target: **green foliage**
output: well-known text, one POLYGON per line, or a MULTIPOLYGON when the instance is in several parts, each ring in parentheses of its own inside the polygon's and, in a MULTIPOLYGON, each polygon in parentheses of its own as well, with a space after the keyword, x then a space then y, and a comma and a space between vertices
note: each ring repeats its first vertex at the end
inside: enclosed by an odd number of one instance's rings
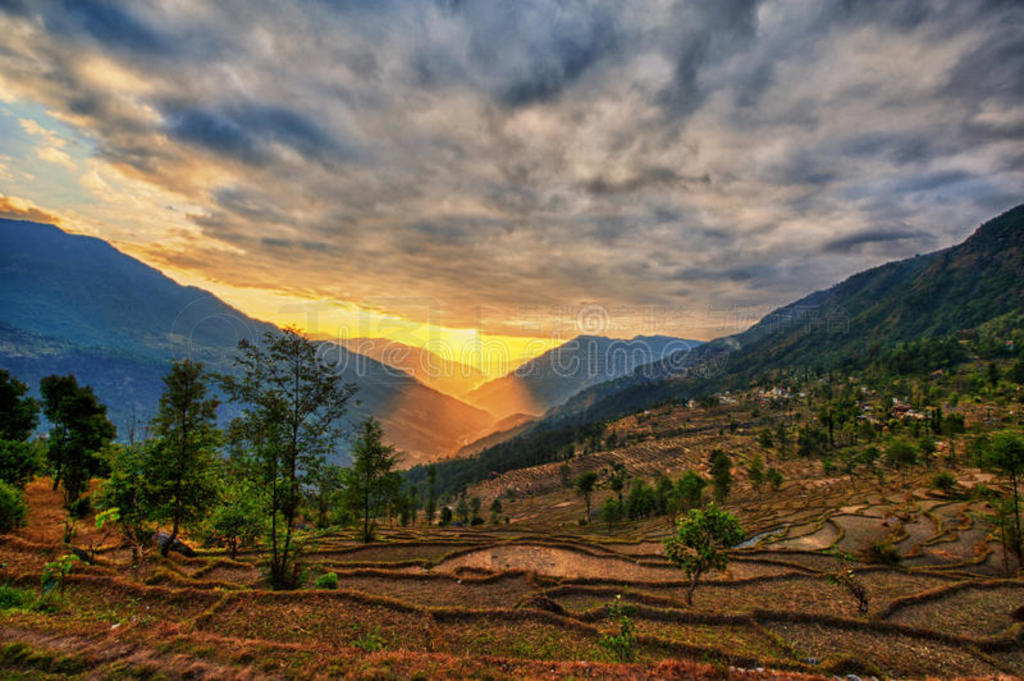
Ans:
POLYGON ((1021 522, 1019 482, 1024 473, 1024 437, 1018 432, 1003 432, 993 435, 984 448, 980 458, 984 467, 1000 472, 1009 479, 1011 487, 1013 521, 1013 546, 1018 558, 1018 563, 1024 565, 1024 529, 1021 522))
POLYGON ((870 564, 893 566, 897 566, 901 564, 902 558, 898 548, 888 541, 875 541, 863 550, 863 557, 865 561, 870 564))
POLYGON ((608 607, 608 617, 619 625, 619 633, 602 635, 598 643, 608 650, 618 662, 628 663, 634 661, 637 642, 635 627, 628 616, 629 608, 622 604, 621 594, 618 594, 608 607))
POLYGON ((262 512, 257 490, 245 479, 232 479, 229 472, 225 471, 220 478, 220 493, 216 502, 201 528, 201 535, 206 545, 220 546, 226 549, 229 556, 234 559, 241 548, 255 545, 256 541, 266 530, 266 520, 262 512))
POLYGON ((574 484, 578 493, 584 497, 585 505, 585 522, 589 522, 591 506, 591 495, 599 479, 597 472, 593 471, 585 471, 575 478, 574 484))
POLYGON ((703 506, 704 498, 703 490, 709 482, 692 470, 688 470, 676 481, 676 489, 677 503, 679 510, 685 512, 691 509, 703 506))
POLYGON ((935 489, 947 494, 951 493, 956 489, 957 483, 956 477, 950 471, 941 471, 934 474, 931 479, 931 486, 935 489))
POLYGON ((0 481, 0 532, 9 532, 24 525, 27 512, 27 507, 21 489, 4 481, 0 481))
POLYGON ((722 450, 716 449, 712 451, 710 458, 710 467, 716 500, 720 503, 724 502, 730 491, 732 483, 732 474, 731 472, 732 462, 729 456, 722 450))
POLYGON ((626 467, 623 463, 616 461, 612 465, 607 474, 607 480, 608 488, 612 490, 616 495, 618 501, 621 505, 623 501, 623 492, 628 475, 626 467))
POLYGON ((912 443, 903 438, 893 438, 888 444, 885 451, 886 460, 889 465, 895 467, 903 467, 915 465, 918 461, 918 450, 912 443))
POLYGON ((503 509, 500 499, 496 497, 492 502, 490 506, 490 520, 491 524, 498 524, 502 513, 503 509))
POLYGON ((606 523, 610 532, 614 525, 618 524, 622 519, 624 515, 623 504, 614 496, 608 496, 602 504, 600 511, 600 518, 602 522, 606 523))
POLYGON ((216 498, 218 487, 213 475, 217 447, 222 438, 215 424, 217 401, 207 397, 208 387, 202 364, 185 360, 174 363, 164 378, 165 389, 160 399, 158 411, 152 422, 155 444, 145 450, 150 454, 145 463, 145 473, 148 485, 150 510, 154 520, 171 522, 170 538, 162 545, 161 552, 165 557, 183 525, 197 522, 203 518, 216 498))
POLYGON ((0 441, 22 442, 26 441, 38 424, 39 403, 31 397, 27 397, 28 386, 12 376, 7 370, 0 369, 0 441))
POLYGON ((42 379, 40 387, 43 398, 43 411, 52 426, 50 433, 47 455, 54 472, 54 487, 63 482, 65 505, 70 506, 86 488, 91 477, 102 470, 101 461, 98 454, 114 437, 117 431, 107 418, 107 408, 99 402, 89 386, 79 386, 74 376, 60 376, 52 375, 42 379))
POLYGON ((336 590, 339 585, 339 578, 337 573, 333 572, 327 572, 317 577, 314 583, 314 589, 323 589, 336 590))
POLYGON ((0 480, 16 486, 22 487, 44 468, 44 452, 36 442, 30 442, 10 440, 0 440, 0 480))
POLYGON ((306 339, 293 327, 279 333, 267 332, 259 345, 242 340, 233 362, 242 375, 224 375, 219 377, 222 388, 232 401, 244 406, 244 414, 232 422, 230 436, 233 459, 259 493, 268 528, 270 582, 276 589, 297 587, 295 524, 303 489, 309 475, 334 448, 344 426, 341 418, 356 387, 342 384, 339 373, 327 365, 318 352, 318 344, 306 339))
POLYGON ((750 482, 754 489, 759 492, 762 486, 766 481, 766 473, 763 458, 758 454, 753 457, 747 468, 747 475, 750 482))
POLYGON ((769 467, 765 475, 765 479, 774 491, 778 491, 781 487, 784 481, 784 478, 781 472, 775 467, 769 467))
POLYGON ((31 606, 35 600, 33 595, 28 591, 9 585, 0 585, 0 611, 24 608, 31 606))
POLYGON ((141 561, 142 547, 148 543, 152 533, 150 525, 152 518, 151 492, 146 472, 147 463, 152 459, 155 446, 151 440, 129 445, 111 445, 104 452, 110 472, 97 494, 97 506, 105 512, 113 512, 111 516, 100 515, 116 525, 122 537, 132 546, 136 561, 141 561))
POLYGON ((441 510, 439 524, 441 526, 446 526, 450 525, 453 521, 453 514, 452 509, 448 506, 443 506, 441 510))
POLYGON ((692 598, 700 575, 709 570, 724 570, 728 564, 728 549, 743 540, 744 534, 735 516, 728 512, 718 509, 713 503, 702 509, 692 509, 686 517, 682 517, 677 520, 676 533, 665 541, 666 555, 669 560, 683 570, 692 581, 687 594, 687 603, 692 605, 692 598))
POLYGON ((774 440, 772 432, 768 429, 764 429, 759 432, 757 440, 759 445, 763 448, 768 449, 774 447, 774 440))
POLYGON ((658 510, 658 505, 656 491, 642 479, 637 479, 634 482, 630 493, 626 503, 626 512, 630 520, 636 520, 643 519, 655 514, 658 510))
POLYGON ((56 591, 58 603, 63 601, 66 585, 66 579, 79 559, 75 554, 66 554, 53 561, 45 564, 41 574, 41 584, 44 599, 52 601, 56 591))
POLYGON ((345 472, 345 483, 344 500, 346 508, 361 520, 361 540, 367 542, 373 538, 374 522, 386 509, 400 490, 401 478, 394 470, 399 458, 392 447, 382 443, 383 430, 379 421, 371 417, 361 423, 359 437, 352 449, 352 467, 345 472))
POLYGON ((380 633, 380 626, 375 626, 373 630, 365 632, 353 641, 353 645, 364 652, 375 652, 383 650, 386 646, 383 638, 380 633))

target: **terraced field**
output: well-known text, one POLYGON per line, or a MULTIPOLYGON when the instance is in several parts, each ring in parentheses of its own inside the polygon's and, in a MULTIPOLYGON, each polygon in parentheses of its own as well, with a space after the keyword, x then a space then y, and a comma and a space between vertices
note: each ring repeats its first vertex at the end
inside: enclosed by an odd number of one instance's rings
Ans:
MULTIPOLYGON (((479 529, 395 528, 367 547, 341 532, 311 540, 305 545, 306 589, 281 593, 265 589, 258 555, 240 555, 235 561, 213 551, 195 558, 150 556, 141 572, 131 569, 126 551, 102 545, 93 564, 78 564, 68 578, 64 599, 54 612, 14 607, 3 612, 3 663, 12 678, 72 678, 164 675, 168 678, 435 678, 453 675, 498 678, 570 677, 638 678, 680 675, 744 677, 743 669, 769 668, 785 673, 942 678, 1024 674, 1020 619, 1024 602, 1024 580, 995 575, 989 557, 999 550, 971 519, 984 511, 983 504, 904 495, 892 500, 864 488, 830 514, 778 513, 769 519, 777 528, 748 548, 734 550, 728 571, 709 575, 698 588, 692 608, 684 604, 685 577, 663 557, 656 536, 668 532, 664 522, 636 528, 628 539, 578 527, 572 532, 530 531, 516 523, 479 529), (893 536, 904 559, 902 566, 853 565, 853 574, 868 596, 868 612, 861 612, 852 592, 833 577, 840 565, 830 550, 880 536, 893 536), (618 629, 607 606, 620 594, 637 633, 634 664, 619 664, 600 640, 618 629), (312 580, 327 570, 339 575, 338 590, 314 590, 312 580)), ((42 566, 61 551, 54 543, 34 541, 40 532, 30 526, 20 535, 4 537, 0 549, 8 583, 29 592, 36 588, 42 566)))

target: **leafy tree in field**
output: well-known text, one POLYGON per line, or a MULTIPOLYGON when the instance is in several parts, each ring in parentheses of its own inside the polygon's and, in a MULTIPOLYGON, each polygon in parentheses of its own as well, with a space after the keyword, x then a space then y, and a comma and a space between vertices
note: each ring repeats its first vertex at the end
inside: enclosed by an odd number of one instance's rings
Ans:
POLYGON ((38 424, 39 403, 31 397, 27 397, 28 386, 10 375, 7 370, 0 370, 0 440, 19 442, 27 440, 38 424))
POLYGON ((216 451, 222 437, 215 424, 217 401, 207 397, 208 387, 202 364, 186 359, 172 364, 171 370, 163 379, 165 387, 159 403, 158 411, 152 422, 155 444, 151 451, 154 455, 147 464, 147 474, 152 490, 153 516, 158 521, 171 522, 170 537, 161 547, 161 555, 166 557, 182 526, 202 519, 215 500, 218 490, 213 474, 216 451))
POLYGON ((736 518, 730 512, 719 510, 713 503, 702 509, 692 509, 686 517, 682 517, 677 520, 676 534, 665 541, 666 555, 670 561, 684 570, 691 582, 686 595, 687 604, 692 605, 694 592, 701 574, 711 570, 724 570, 728 564, 728 549, 743 540, 744 534, 736 518))
POLYGON ((776 467, 769 467, 765 475, 765 479, 774 491, 778 491, 781 487, 784 481, 782 473, 776 467))
POLYGON ((702 506, 704 495, 703 491, 708 481, 692 470, 687 470, 676 483, 676 491, 678 499, 679 510, 685 511, 702 506))
POLYGON ((63 376, 52 375, 42 379, 41 386, 44 413, 52 425, 48 446, 47 455, 54 472, 54 489, 63 484, 65 506, 70 509, 85 490, 91 477, 101 470, 101 461, 97 455, 115 436, 116 430, 108 419, 106 406, 100 403, 89 386, 79 386, 73 375, 63 376))
POLYGON ((468 525, 470 520, 470 506, 464 492, 459 498, 458 502, 456 505, 455 512, 460 522, 464 525, 468 525))
POLYGON ((901 438, 895 438, 887 445, 885 454, 887 462, 894 467, 899 466, 911 466, 917 464, 918 452, 915 446, 906 440, 901 438))
POLYGON ((730 492, 732 481, 731 467, 732 463, 730 458, 724 451, 716 449, 711 453, 710 468, 715 492, 715 496, 719 503, 724 502, 730 492))
POLYGON ((1018 433, 997 433, 989 441, 982 455, 982 463, 988 469, 997 471, 1009 478, 1012 496, 1012 507, 1014 522, 1014 550, 1018 558, 1018 565, 1024 565, 1024 550, 1021 543, 1022 534, 1021 530, 1019 485, 1020 479, 1024 473, 1024 438, 1018 433))
POLYGON ((471 521, 474 524, 476 524, 477 519, 480 518, 480 511, 482 506, 482 502, 479 496, 475 496, 470 499, 471 521))
POLYGON ((45 447, 40 440, 30 442, 10 440, 0 440, 0 480, 22 489, 32 478, 35 474, 43 470, 45 462, 45 447))
POLYGON ((341 383, 340 375, 318 356, 318 345, 301 336, 295 328, 287 328, 281 333, 266 333, 261 345, 242 340, 234 362, 241 375, 220 376, 222 387, 231 400, 245 406, 245 412, 231 424, 231 439, 235 458, 242 466, 265 502, 270 554, 270 581, 275 588, 294 588, 299 581, 294 559, 297 549, 294 536, 295 522, 306 478, 333 448, 341 433, 341 418, 356 387, 341 383))
POLYGON ((428 495, 425 508, 426 514, 426 523, 428 526, 433 524, 435 517, 437 500, 436 477, 436 466, 430 465, 427 470, 427 479, 428 495))
POLYGON ((584 498, 585 504, 585 521, 589 522, 590 518, 591 502, 591 495, 598 481, 598 474, 594 471, 585 471, 575 478, 574 484, 577 491, 584 498))
POLYGON ((490 506, 490 522, 496 525, 499 521, 499 517, 503 510, 503 508, 499 498, 495 497, 490 506))
POLYGON ((153 514, 151 500, 153 495, 146 469, 149 463, 154 457, 155 442, 148 440, 139 443, 128 445, 115 444, 105 450, 109 473, 98 493, 97 507, 112 515, 108 521, 116 526, 122 538, 131 548, 136 570, 140 568, 152 536, 150 524, 153 514))
POLYGON ((322 529, 327 528, 331 523, 331 510, 339 504, 344 488, 344 469, 340 466, 320 461, 308 471, 307 494, 307 500, 317 528, 322 529))
POLYGON ((642 479, 635 480, 628 498, 626 502, 626 513, 631 520, 636 520, 643 519, 657 512, 658 508, 656 491, 642 479))
POLYGON ((261 511, 261 505, 258 491, 244 478, 233 480, 226 475, 221 478, 222 485, 217 503, 213 507, 202 528, 202 534, 207 544, 224 547, 232 559, 236 558, 239 549, 248 546, 252 546, 265 531, 265 519, 261 511))
POLYGON ((765 481, 765 475, 766 475, 763 458, 759 455, 755 455, 747 467, 747 475, 750 482, 754 489, 759 493, 765 481))
POLYGON ((27 509, 21 489, 4 481, 0 481, 0 532, 9 532, 23 525, 27 513, 27 509))
POLYGON ((615 496, 608 496, 605 500, 600 509, 600 519, 607 524, 609 532, 612 530, 613 526, 620 522, 624 516, 623 506, 615 496))
POLYGON ((448 506, 443 506, 441 510, 439 524, 441 526, 447 526, 451 524, 453 519, 453 514, 452 509, 448 506))
POLYGON ((399 459, 393 447, 383 444, 383 430, 379 421, 371 417, 360 423, 359 436, 352 449, 352 465, 345 475, 345 505, 361 522, 361 541, 368 542, 373 539, 374 522, 385 510, 400 491, 401 478, 394 469, 399 459))
POLYGON ((663 473, 659 473, 657 477, 654 492, 656 504, 656 511, 658 515, 665 515, 675 510, 674 495, 674 486, 670 478, 663 473))
POLYGON ((608 486, 616 495, 620 506, 623 502, 623 492, 628 475, 627 470, 624 464, 620 462, 614 462, 608 475, 608 486))

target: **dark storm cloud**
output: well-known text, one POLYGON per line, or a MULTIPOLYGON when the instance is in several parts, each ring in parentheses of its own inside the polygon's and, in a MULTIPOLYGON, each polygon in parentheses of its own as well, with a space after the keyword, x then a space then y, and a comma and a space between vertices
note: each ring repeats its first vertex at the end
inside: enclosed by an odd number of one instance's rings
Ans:
POLYGON ((933 241, 933 236, 923 231, 879 230, 870 230, 846 236, 830 241, 823 246, 823 251, 833 253, 846 253, 859 250, 869 244, 878 244, 902 241, 911 241, 918 245, 928 244, 933 241))
MULTIPOLYGON (((0 95, 37 102, 83 132, 95 145, 94 162, 181 198, 190 228, 203 234, 164 260, 230 281, 348 300, 415 293, 444 300, 450 324, 473 324, 476 306, 559 305, 594 299, 613 305, 764 306, 782 303, 884 260, 950 244, 985 219, 1024 199, 1024 4, 951 0, 737 0, 622 3, 609 0, 463 0, 140 2, 0 2, 0 95)), ((90 190, 106 197, 105 185, 87 172, 90 190)), ((140 234, 140 241, 159 242, 159 232, 140 234)))

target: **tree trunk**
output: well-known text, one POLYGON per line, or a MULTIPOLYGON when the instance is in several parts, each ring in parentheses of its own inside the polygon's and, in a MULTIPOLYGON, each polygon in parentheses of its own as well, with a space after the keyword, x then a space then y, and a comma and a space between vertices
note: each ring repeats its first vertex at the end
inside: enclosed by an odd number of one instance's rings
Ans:
POLYGON ((694 571, 691 576, 691 581, 686 594, 686 604, 692 606, 693 602, 693 595, 697 586, 699 574, 699 571, 694 571))

